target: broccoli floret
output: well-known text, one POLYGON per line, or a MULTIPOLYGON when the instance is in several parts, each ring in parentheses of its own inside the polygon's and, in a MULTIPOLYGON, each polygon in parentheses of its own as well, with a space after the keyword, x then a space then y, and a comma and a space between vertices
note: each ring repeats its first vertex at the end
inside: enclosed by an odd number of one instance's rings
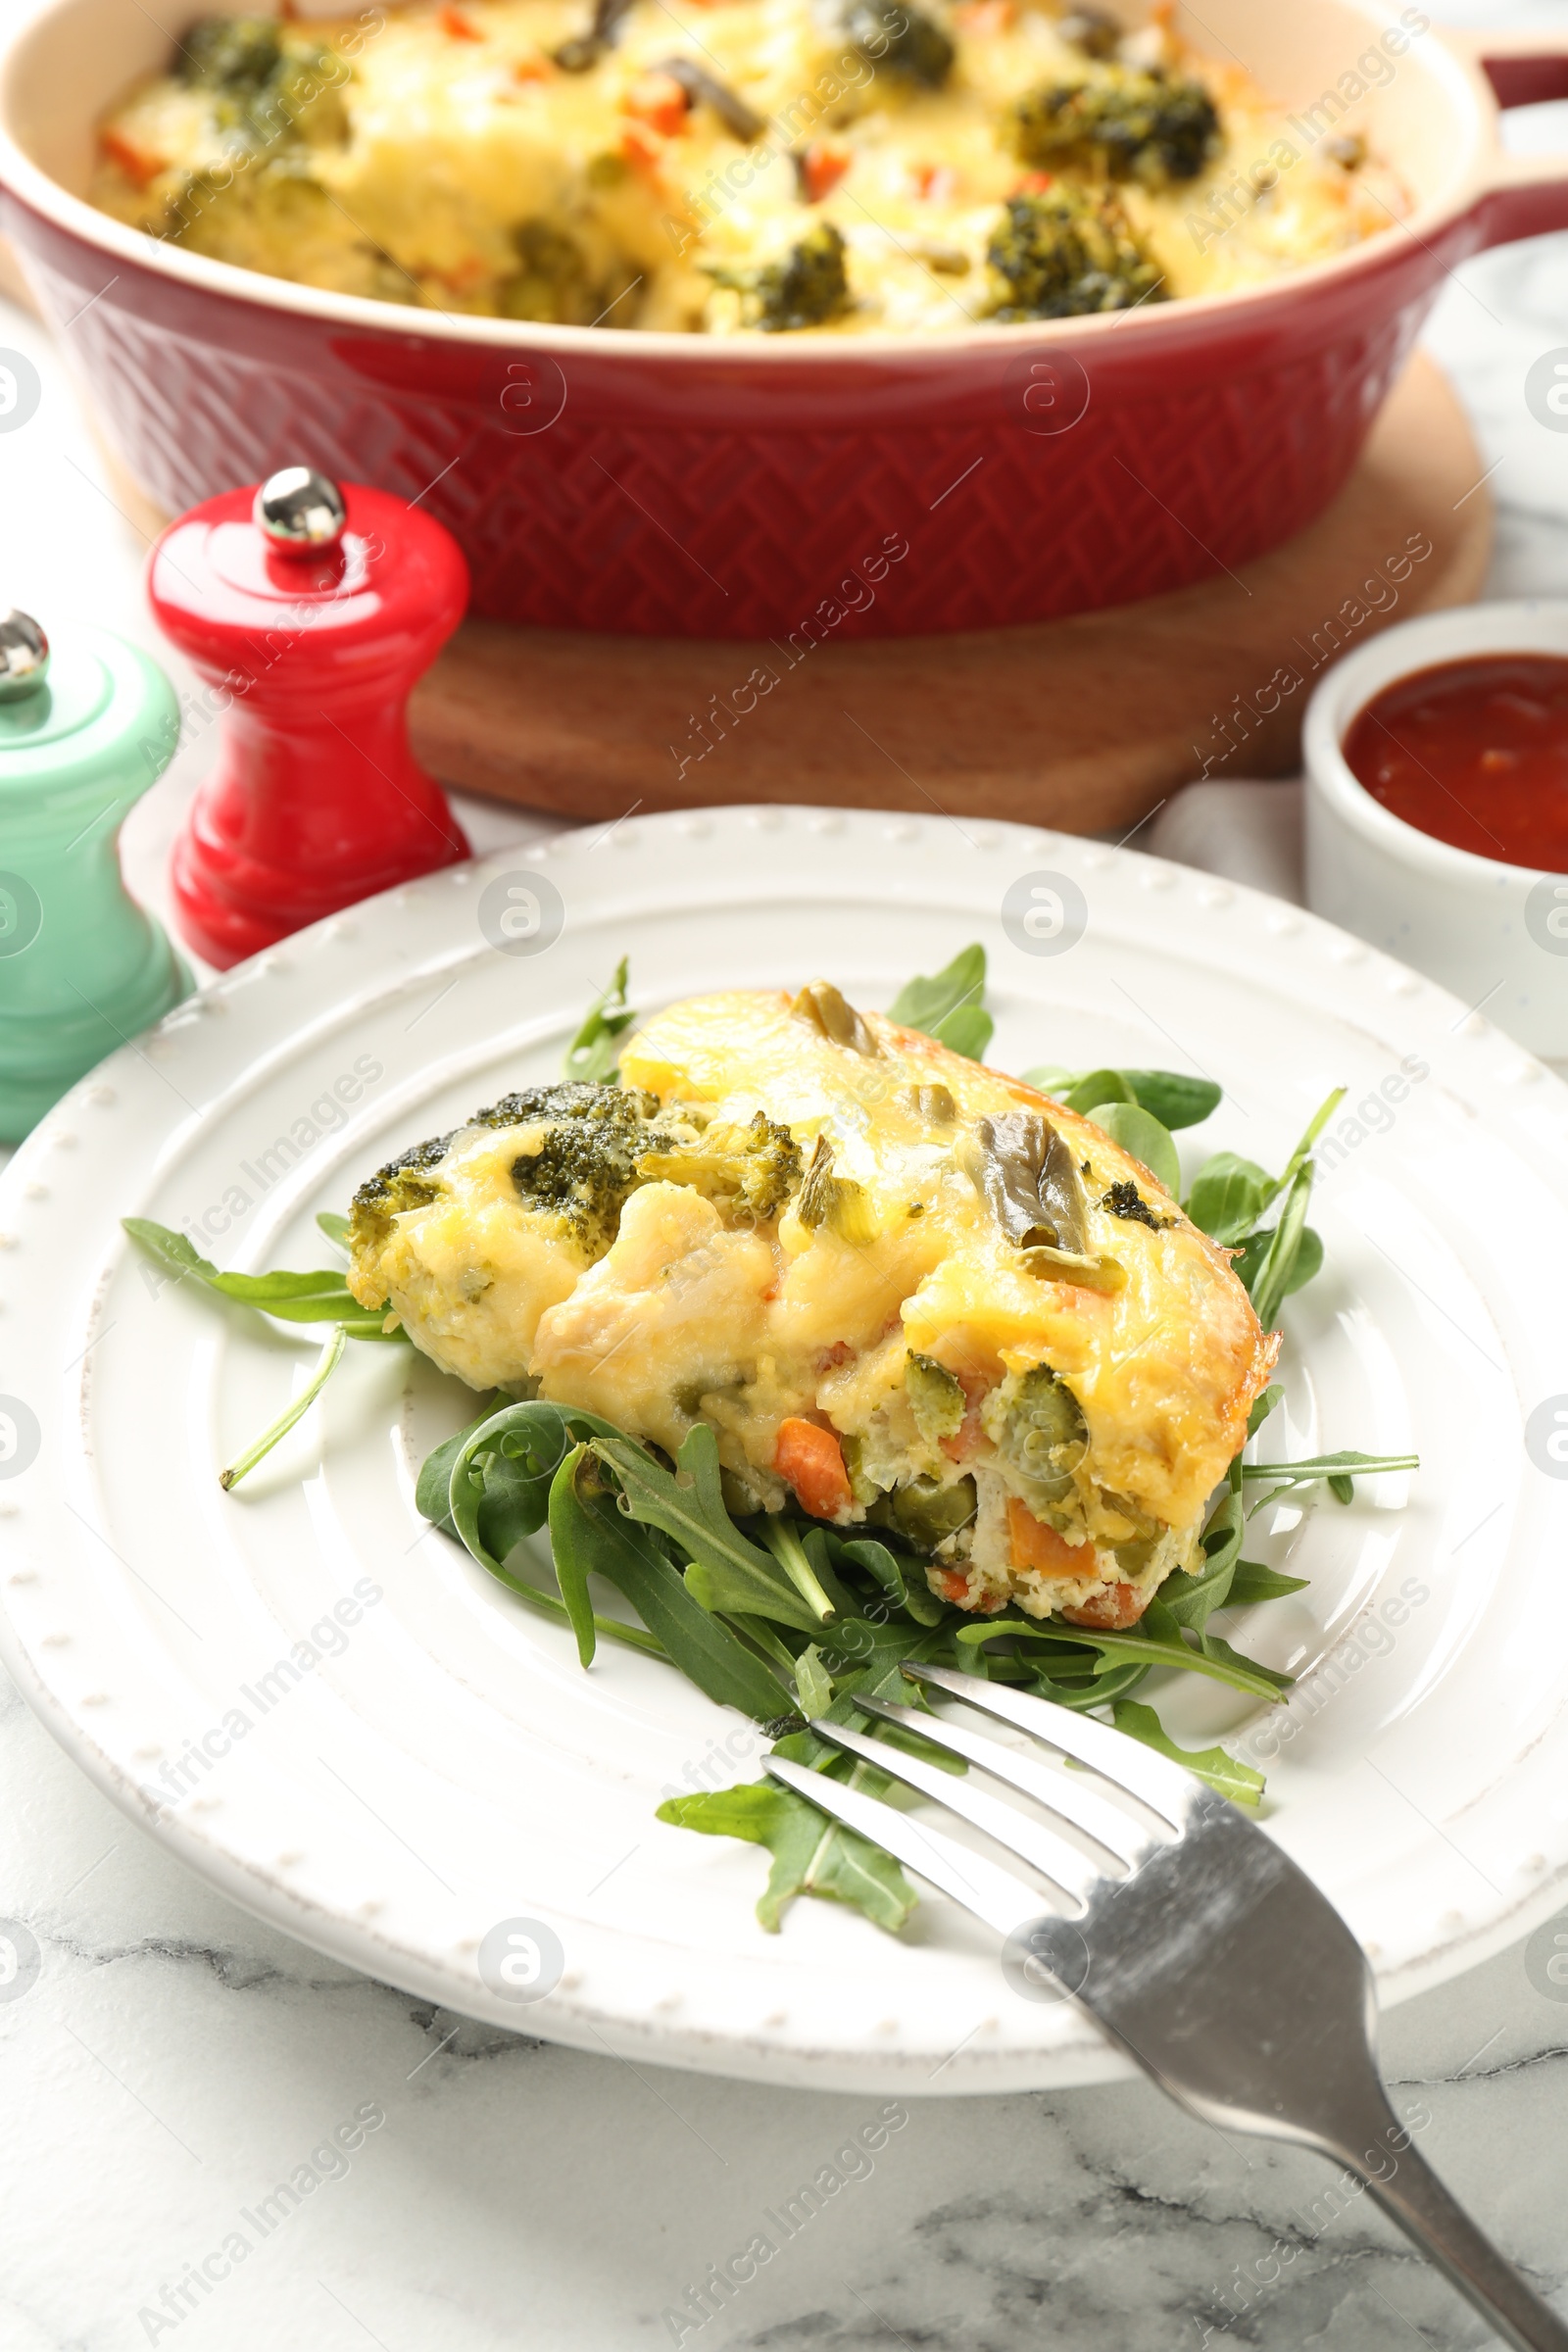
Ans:
POLYGON ((713 1123, 693 1138, 640 1153, 635 1167, 642 1181, 667 1181, 693 1189, 713 1201, 735 1222, 768 1222, 777 1216, 802 1182, 803 1156, 788 1129, 757 1111, 749 1123, 713 1123))
MULTIPOLYGON (((525 1206, 557 1214, 590 1261, 602 1256, 614 1240, 624 1202, 640 1181, 636 1161, 645 1149, 668 1149, 671 1140, 653 1127, 659 1108, 656 1097, 635 1090, 565 1082, 522 1090, 477 1111, 467 1125, 499 1129, 538 1125, 545 1129, 538 1152, 519 1153, 511 1166, 514 1186, 525 1206)), ((460 1129, 411 1149, 365 1183, 354 1197, 348 1239, 355 1251, 384 1241, 395 1215, 439 1200, 445 1188, 438 1170, 460 1129)))
POLYGON ((955 42, 931 17, 900 0, 899 6, 888 5, 886 0, 853 0, 843 19, 846 38, 874 64, 922 88, 941 88, 948 76, 956 56, 955 42))
POLYGON ((440 1197, 443 1185, 423 1172, 437 1168, 453 1140, 454 1131, 411 1148, 360 1185, 352 1200, 348 1239, 352 1251, 381 1244, 389 1232, 393 1218, 410 1209, 424 1206, 440 1197))
POLYGON ((518 224, 510 232, 519 267, 499 290, 498 309, 503 317, 555 323, 587 324, 600 315, 605 307, 591 279, 586 259, 575 239, 545 221, 529 220, 518 224))
POLYGON ((1057 21, 1055 28, 1060 38, 1096 60, 1105 60, 1115 55, 1123 35, 1123 27, 1116 19, 1097 5, 1076 5, 1057 21))
POLYGON ((1110 197, 1059 185, 1043 192, 1020 193, 1009 198, 992 234, 986 255, 999 282, 991 315, 1004 322, 1068 317, 1129 309, 1144 300, 1162 300, 1160 272, 1142 247, 1119 205, 1110 197))
POLYGON ((854 1248, 863 1249, 875 1240, 879 1224, 867 1189, 858 1182, 834 1175, 834 1153, 825 1136, 818 1136, 802 1185, 795 1211, 803 1227, 812 1232, 824 1226, 854 1248))
POLYGON ((178 78, 190 86, 219 90, 235 97, 251 97, 263 90, 281 61, 280 23, 274 18, 218 16, 199 20, 192 24, 179 41, 174 70, 178 78))
POLYGON ((1077 1400, 1048 1366, 1037 1366, 1020 1375, 1010 1375, 988 1396, 981 1408, 982 1427, 1001 1454, 1013 1466, 1032 1505, 1060 1504, 1072 1491, 1074 1472, 1087 1450, 1087 1431, 1077 1400))
POLYGON ((1113 180, 1136 179, 1153 189, 1197 176, 1221 146, 1220 122, 1213 101, 1200 81, 1107 65, 1084 79, 1042 85, 1017 102, 1013 117, 1014 148, 1021 160, 1035 169, 1102 172, 1113 180))
POLYGON ((175 59, 174 74, 189 87, 211 91, 218 123, 263 145, 292 135, 320 146, 346 137, 347 123, 339 91, 349 75, 345 60, 305 33, 292 34, 278 20, 251 17, 199 19, 183 35, 175 59))
POLYGON ((932 1446, 956 1435, 962 1424, 967 1409, 964 1389, 955 1374, 932 1358, 911 1349, 906 1365, 905 1390, 914 1419, 922 1437, 932 1446))
POLYGON ((820 324, 842 312, 849 304, 844 238, 830 221, 814 225, 778 261, 743 270, 710 269, 714 281, 742 293, 744 323, 768 332, 788 331, 820 324))
POLYGON ((475 1123, 495 1128, 549 1122, 538 1152, 519 1154, 511 1167, 514 1186, 526 1206, 559 1214, 590 1259, 603 1255, 614 1240, 624 1202, 641 1181, 636 1164, 644 1150, 667 1150, 670 1140, 652 1127, 660 1106, 652 1094, 614 1086, 563 1082, 514 1094, 475 1114, 475 1123))
POLYGON ((1159 1216, 1145 1200, 1134 1183, 1127 1179, 1113 1184, 1102 1198, 1100 1205, 1121 1220, 1142 1223, 1157 1233, 1177 1223, 1176 1218, 1159 1216))

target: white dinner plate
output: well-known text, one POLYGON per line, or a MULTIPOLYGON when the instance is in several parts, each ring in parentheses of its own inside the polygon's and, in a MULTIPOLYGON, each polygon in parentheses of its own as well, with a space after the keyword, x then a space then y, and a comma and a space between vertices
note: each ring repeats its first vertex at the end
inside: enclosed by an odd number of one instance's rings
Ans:
POLYGON ((762 1736, 657 1661, 609 1643, 584 1674, 568 1635, 520 1603, 416 1515, 413 1480, 426 1448, 472 1415, 469 1395, 404 1347, 354 1346, 319 1406, 232 1497, 217 1473, 303 1382, 318 1345, 154 1274, 120 1231, 127 1212, 192 1230, 220 1264, 247 1271, 331 1262, 312 1221, 394 1152, 521 1083, 557 1074, 569 1033, 624 953, 642 1010, 700 990, 831 978, 872 1006, 977 937, 990 951, 998 1065, 1166 1065, 1212 1074, 1228 1092, 1211 1123, 1180 1139, 1188 1166, 1222 1143, 1277 1166, 1330 1086, 1348 1085, 1314 1210, 1328 1270, 1288 1307, 1287 1410, 1270 1425, 1269 1451, 1418 1449, 1421 1472, 1254 1519, 1249 1552, 1311 1578, 1306 1592, 1223 1624, 1240 1645, 1301 1678, 1288 1709, 1272 1711, 1189 1676, 1157 1699, 1178 1738, 1224 1738, 1269 1769, 1270 1830, 1344 1910, 1393 2001, 1469 1966, 1553 1910, 1568 1873, 1568 1483, 1548 1442, 1568 1401, 1568 1092, 1526 1054, 1433 986, 1298 909, 1155 859, 1020 828, 769 808, 657 818, 512 850, 366 905, 235 970, 92 1074, 43 1122, 0 1181, 0 1544, 6 1661, 53 1733, 104 1789, 225 1893, 315 1947, 450 2007, 585 2047, 785 2082, 952 2093, 1056 2084, 1124 2072, 1083 2015, 1010 1990, 992 1936, 931 1892, 900 1941, 838 1906, 803 1899, 772 1937, 754 1919, 766 1854, 658 1823, 662 1792, 757 1776, 762 1736), (559 1937, 564 1971, 548 1997, 522 2004, 478 1958, 488 1933, 520 1918, 559 1937), (514 874, 549 878, 565 929, 539 954, 497 952, 496 918, 514 874))

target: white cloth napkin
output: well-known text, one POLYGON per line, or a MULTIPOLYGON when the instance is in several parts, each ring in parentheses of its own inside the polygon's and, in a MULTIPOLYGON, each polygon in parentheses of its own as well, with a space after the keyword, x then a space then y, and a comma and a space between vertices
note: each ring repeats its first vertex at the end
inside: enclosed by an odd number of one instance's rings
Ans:
POLYGON ((1304 903, 1302 849, 1302 785, 1300 781, 1236 781, 1189 785, 1171 800, 1138 841, 1153 854, 1248 885, 1298 904, 1304 903))

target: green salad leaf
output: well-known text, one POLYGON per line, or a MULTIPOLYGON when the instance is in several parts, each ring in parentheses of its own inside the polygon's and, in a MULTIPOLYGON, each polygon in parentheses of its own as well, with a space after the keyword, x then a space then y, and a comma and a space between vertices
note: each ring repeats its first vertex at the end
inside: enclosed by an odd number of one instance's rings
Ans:
MULTIPOLYGON (((219 1475, 221 1488, 230 1493, 274 1447, 311 1406, 340 1362, 348 1339, 375 1342, 404 1341, 402 1329, 387 1330, 388 1305, 368 1311, 347 1289, 340 1269, 322 1269, 300 1273, 276 1271, 259 1277, 223 1272, 198 1251, 186 1235, 146 1218, 122 1218, 122 1226, 141 1252, 176 1281, 191 1280, 211 1292, 288 1323, 334 1325, 311 1381, 282 1413, 219 1475)), ((347 1230, 346 1220, 323 1213, 317 1222, 334 1240, 333 1224, 347 1230)))
POLYGON ((1219 1745, 1196 1751, 1181 1748, 1165 1733, 1154 1710, 1137 1702, 1124 1700, 1113 1704, 1112 1714, 1116 1727, 1194 1773, 1232 1801, 1256 1809, 1264 1791, 1264 1776, 1254 1767, 1233 1757, 1219 1745))
POLYGON ((628 1004, 629 958, 621 957, 609 988, 590 1010, 568 1048, 563 1064, 564 1078, 586 1083, 614 1085, 618 1083, 618 1058, 625 1031, 634 1025, 639 1015, 628 1004))
POLYGON ((388 1307, 366 1310, 347 1289, 340 1269, 326 1269, 299 1273, 279 1271, 258 1276, 221 1272, 197 1250, 186 1235, 144 1218, 122 1218, 122 1227, 145 1255, 179 1281, 189 1278, 226 1298, 290 1323, 340 1323, 349 1337, 368 1341, 404 1341, 403 1332, 384 1330, 388 1307))
POLYGON ((789 1570, 770 1552, 750 1542, 734 1524, 722 1499, 716 1438, 710 1427, 698 1423, 683 1442, 674 1473, 662 1468, 644 1447, 616 1433, 599 1437, 592 1451, 613 1474, 624 1511, 670 1536, 687 1565, 686 1588, 710 1611, 756 1613, 775 1622, 813 1634, 824 1621, 824 1610, 806 1598, 789 1570))
MULTIPOLYGON (((879 1927, 897 1935, 916 1908, 917 1896, 895 1857, 835 1822, 780 1784, 764 1780, 722 1790, 673 1798, 658 1807, 658 1820, 702 1833, 743 1838, 767 1847, 773 1863, 756 1913, 764 1929, 777 1934, 786 1905, 798 1894, 811 1894, 855 1906, 879 1927)), ((860 1764, 855 1777, 858 1787, 883 1780, 860 1764)))
POLYGON ((548 1522, 555 1569, 584 1667, 592 1662, 597 1633, 607 1624, 593 1612, 588 1584, 589 1575, 600 1575, 622 1594, 673 1663, 715 1703, 732 1705, 758 1720, 772 1720, 790 1709, 790 1690, 721 1617, 705 1609, 688 1592, 675 1563, 650 1534, 620 1511, 614 1488, 602 1479, 590 1446, 579 1444, 564 1460, 551 1483, 548 1522))
POLYGON ((981 1060, 994 1033, 994 1020, 982 1004, 988 968, 984 948, 976 944, 961 951, 940 974, 909 980, 888 1008, 888 1019, 930 1036, 966 1058, 981 1060))
POLYGON ((1181 1190, 1181 1173, 1179 1156, 1169 1132, 1152 1113, 1137 1103, 1118 1102, 1101 1106, 1096 1113, 1097 1122, 1112 1141, 1147 1167, 1167 1194, 1179 1200, 1181 1190))

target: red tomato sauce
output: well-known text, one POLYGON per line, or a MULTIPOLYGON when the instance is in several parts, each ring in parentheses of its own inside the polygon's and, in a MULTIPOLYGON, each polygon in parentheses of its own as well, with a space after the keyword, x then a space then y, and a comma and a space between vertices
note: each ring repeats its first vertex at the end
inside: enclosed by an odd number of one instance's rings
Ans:
POLYGON ((1394 814, 1432 837, 1489 858, 1555 872, 1568 872, 1568 658, 1521 654, 1478 657, 1426 668, 1384 689, 1356 715, 1344 746, 1344 758, 1363 787, 1394 814))

